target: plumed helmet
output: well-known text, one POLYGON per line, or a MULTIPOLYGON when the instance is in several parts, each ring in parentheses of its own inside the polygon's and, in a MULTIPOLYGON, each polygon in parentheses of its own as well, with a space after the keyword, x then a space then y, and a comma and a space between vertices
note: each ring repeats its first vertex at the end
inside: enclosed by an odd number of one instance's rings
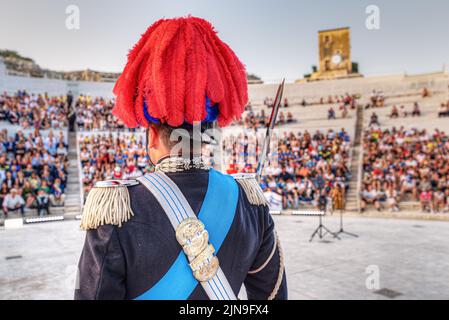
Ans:
POLYGON ((148 127, 150 123, 161 123, 176 127, 195 122, 208 123, 217 121, 220 127, 226 126, 235 119, 239 119, 248 100, 246 71, 244 66, 229 46, 220 40, 212 25, 204 19, 190 16, 172 19, 161 19, 149 27, 129 53, 127 63, 114 88, 117 102, 112 112, 130 128, 139 126, 148 127))

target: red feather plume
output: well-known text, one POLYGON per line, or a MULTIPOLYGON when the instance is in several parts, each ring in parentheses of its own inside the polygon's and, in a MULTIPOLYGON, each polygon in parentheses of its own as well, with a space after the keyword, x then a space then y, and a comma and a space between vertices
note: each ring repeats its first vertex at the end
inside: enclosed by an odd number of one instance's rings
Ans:
POLYGON ((220 126, 225 126, 235 119, 239 119, 248 100, 246 71, 243 65, 231 49, 219 39, 212 25, 204 19, 189 16, 184 18, 162 19, 150 26, 130 52, 128 56, 128 61, 122 73, 115 84, 113 92, 116 96, 116 104, 113 110, 113 114, 120 118, 130 129, 139 126, 147 127, 148 123, 143 110, 144 100, 147 106, 147 112, 150 116, 174 127, 180 126, 186 121, 190 123, 204 120, 207 114, 205 98, 206 94, 212 104, 219 104, 218 122, 220 126))

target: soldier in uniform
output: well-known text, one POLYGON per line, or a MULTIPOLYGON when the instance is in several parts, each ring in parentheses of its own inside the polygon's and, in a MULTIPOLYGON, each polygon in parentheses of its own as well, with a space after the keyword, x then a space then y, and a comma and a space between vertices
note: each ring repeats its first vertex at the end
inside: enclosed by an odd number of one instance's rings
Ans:
POLYGON ((155 171, 133 180, 99 181, 88 194, 80 226, 87 232, 79 264, 78 286, 75 292, 75 299, 191 299, 234 300, 244 284, 249 299, 287 299, 287 288, 281 248, 265 198, 254 176, 246 175, 229 176, 207 167, 199 153, 188 149, 196 143, 194 124, 199 123, 203 131, 215 123, 222 127, 240 117, 248 100, 245 68, 230 48, 219 39, 211 24, 203 19, 190 17, 159 20, 148 29, 130 52, 127 64, 114 88, 116 103, 113 111, 129 128, 145 127, 147 131, 147 149, 149 160, 155 167, 155 171), (190 137, 180 150, 174 151, 179 139, 174 141, 171 136, 179 130, 190 137))

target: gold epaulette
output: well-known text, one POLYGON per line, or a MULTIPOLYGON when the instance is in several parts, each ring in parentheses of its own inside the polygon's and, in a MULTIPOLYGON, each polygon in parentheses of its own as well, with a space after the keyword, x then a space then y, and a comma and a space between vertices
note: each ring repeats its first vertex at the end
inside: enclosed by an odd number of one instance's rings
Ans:
POLYGON ((127 187, 139 184, 138 180, 109 180, 95 183, 94 187, 90 190, 85 203, 81 220, 81 229, 86 230, 95 229, 102 225, 106 224, 117 225, 121 227, 123 223, 127 221, 134 215, 131 208, 129 192, 127 187))
POLYGON ((241 185, 247 197, 249 202, 254 205, 268 205, 267 199, 266 199, 260 186, 255 177, 255 174, 250 174, 240 173, 232 175, 237 182, 241 185))

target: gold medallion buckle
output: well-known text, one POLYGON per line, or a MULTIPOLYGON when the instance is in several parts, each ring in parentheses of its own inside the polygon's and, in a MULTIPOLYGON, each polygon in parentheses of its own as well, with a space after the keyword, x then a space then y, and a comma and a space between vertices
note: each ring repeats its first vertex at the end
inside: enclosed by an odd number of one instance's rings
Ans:
POLYGON ((216 273, 219 267, 218 257, 214 256, 215 249, 209 242, 209 235, 203 223, 198 219, 194 217, 189 217, 181 222, 176 229, 176 238, 178 242, 182 247, 190 262, 189 266, 191 267, 194 276, 198 281, 203 282, 210 280, 216 273))

